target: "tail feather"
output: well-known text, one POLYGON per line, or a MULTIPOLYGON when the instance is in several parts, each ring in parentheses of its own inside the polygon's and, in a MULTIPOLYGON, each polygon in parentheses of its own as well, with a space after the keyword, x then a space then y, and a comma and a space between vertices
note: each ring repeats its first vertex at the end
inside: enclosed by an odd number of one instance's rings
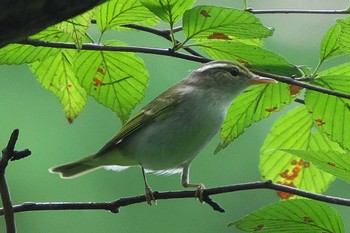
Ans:
POLYGON ((93 161, 94 155, 87 157, 75 162, 62 165, 49 169, 50 172, 55 173, 59 173, 62 178, 67 178, 67 179, 76 177, 92 171, 99 168, 101 166, 95 165, 94 164, 90 162, 93 161))

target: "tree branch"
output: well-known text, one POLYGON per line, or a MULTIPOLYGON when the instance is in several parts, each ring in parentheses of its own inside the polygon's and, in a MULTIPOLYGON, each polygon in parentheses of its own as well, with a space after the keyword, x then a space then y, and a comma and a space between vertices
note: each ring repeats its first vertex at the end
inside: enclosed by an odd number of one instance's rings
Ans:
MULTIPOLYGON (((211 61, 210 59, 201 56, 197 56, 183 53, 175 51, 171 49, 150 48, 146 47, 132 46, 109 46, 98 44, 83 44, 81 50, 107 51, 124 52, 132 52, 150 54, 160 55, 174 57, 192 61, 200 62, 203 63, 211 61)), ((19 44, 37 46, 54 48, 71 49, 77 49, 75 44, 73 43, 51 42, 47 41, 35 40, 31 39, 27 39, 20 42, 19 44)))
MULTIPOLYGON (((347 199, 331 196, 313 193, 288 186, 274 183, 270 181, 256 181, 258 182, 253 182, 213 188, 204 190, 204 201, 212 207, 214 211, 224 212, 224 209, 210 199, 209 196, 214 195, 239 191, 243 190, 262 189, 267 189, 285 192, 303 197, 337 205, 350 206, 350 199, 347 199)), ((15 213, 32 211, 61 210, 106 210, 115 213, 119 213, 121 207, 123 207, 139 203, 146 202, 145 195, 140 195, 138 196, 128 197, 109 202, 47 202, 39 203, 29 202, 14 206, 13 209, 15 213)), ((154 192, 154 196, 156 200, 190 198, 196 198, 196 191, 175 191, 173 192, 154 192)), ((4 210, 0 208, 0 215, 4 215, 4 210)))
POLYGON ((252 9, 254 8, 249 8, 245 11, 247 11, 254 14, 350 14, 350 10, 349 9, 333 10, 315 10, 295 9, 273 9, 257 10, 252 9))
POLYGON ((19 130, 15 129, 12 133, 7 146, 2 150, 2 156, 0 160, 0 193, 3 205, 3 214, 5 217, 5 221, 6 225, 7 233, 15 233, 16 229, 14 215, 14 211, 12 205, 10 193, 8 187, 5 176, 5 172, 9 161, 17 160, 25 157, 30 155, 31 152, 29 150, 17 151, 14 150, 19 134, 19 130))
MULTIPOLYGON (((124 52, 133 52, 166 56, 179 58, 192 61, 204 63, 211 61, 211 59, 204 57, 195 56, 195 55, 178 52, 171 49, 150 48, 146 47, 130 46, 107 46, 99 44, 83 44, 81 50, 109 51, 124 52)), ((258 71, 254 71, 254 73, 272 78, 276 80, 281 82, 298 86, 311 90, 343 98, 350 99, 350 94, 343 93, 302 82, 290 77, 282 76, 258 71)), ((28 39, 21 42, 20 44, 55 48, 72 49, 76 49, 76 45, 74 43, 52 42, 38 40, 28 39)))
POLYGON ((281 82, 297 86, 305 88, 309 90, 311 90, 330 95, 343 98, 350 99, 350 94, 340 92, 329 89, 324 88, 319 86, 312 85, 308 83, 299 81, 299 80, 289 77, 273 74, 257 71, 252 71, 255 73, 259 75, 271 78, 281 82))

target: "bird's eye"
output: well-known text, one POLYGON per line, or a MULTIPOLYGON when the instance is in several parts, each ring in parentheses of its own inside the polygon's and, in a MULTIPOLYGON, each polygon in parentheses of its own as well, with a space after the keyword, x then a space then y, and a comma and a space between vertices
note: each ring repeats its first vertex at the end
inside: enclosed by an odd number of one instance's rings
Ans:
POLYGON ((233 76, 238 76, 240 72, 238 68, 234 67, 232 67, 229 72, 231 72, 229 73, 233 76))

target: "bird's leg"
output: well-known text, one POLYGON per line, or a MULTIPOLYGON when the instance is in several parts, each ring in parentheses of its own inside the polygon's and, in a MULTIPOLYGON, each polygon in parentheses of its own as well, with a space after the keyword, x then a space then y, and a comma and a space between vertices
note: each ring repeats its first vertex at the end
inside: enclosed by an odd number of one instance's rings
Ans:
POLYGON ((156 200, 153 194, 153 192, 149 185, 148 184, 146 177, 145 171, 142 165, 141 164, 141 168, 144 182, 145 186, 145 192, 146 200, 149 205, 152 205, 152 201, 155 205, 156 204, 156 200))
POLYGON ((195 197, 200 199, 199 200, 202 204, 203 202, 203 192, 205 188, 204 184, 190 184, 189 181, 189 166, 188 166, 183 169, 181 180, 182 182, 182 186, 186 188, 197 188, 195 197))

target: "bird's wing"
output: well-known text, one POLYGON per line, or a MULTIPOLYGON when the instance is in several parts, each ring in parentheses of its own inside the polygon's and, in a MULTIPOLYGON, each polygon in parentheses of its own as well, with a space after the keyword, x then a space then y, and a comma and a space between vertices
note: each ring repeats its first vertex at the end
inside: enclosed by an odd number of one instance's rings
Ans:
POLYGON ((166 114, 170 112, 170 110, 176 107, 181 101, 182 92, 178 92, 174 94, 174 93, 171 87, 170 89, 159 96, 151 102, 138 112, 136 116, 127 122, 113 138, 101 149, 99 151, 96 155, 97 157, 107 152, 116 147, 118 143, 129 135, 152 122, 155 118, 160 119, 166 116, 166 114), (169 96, 169 92, 173 94, 169 96))

